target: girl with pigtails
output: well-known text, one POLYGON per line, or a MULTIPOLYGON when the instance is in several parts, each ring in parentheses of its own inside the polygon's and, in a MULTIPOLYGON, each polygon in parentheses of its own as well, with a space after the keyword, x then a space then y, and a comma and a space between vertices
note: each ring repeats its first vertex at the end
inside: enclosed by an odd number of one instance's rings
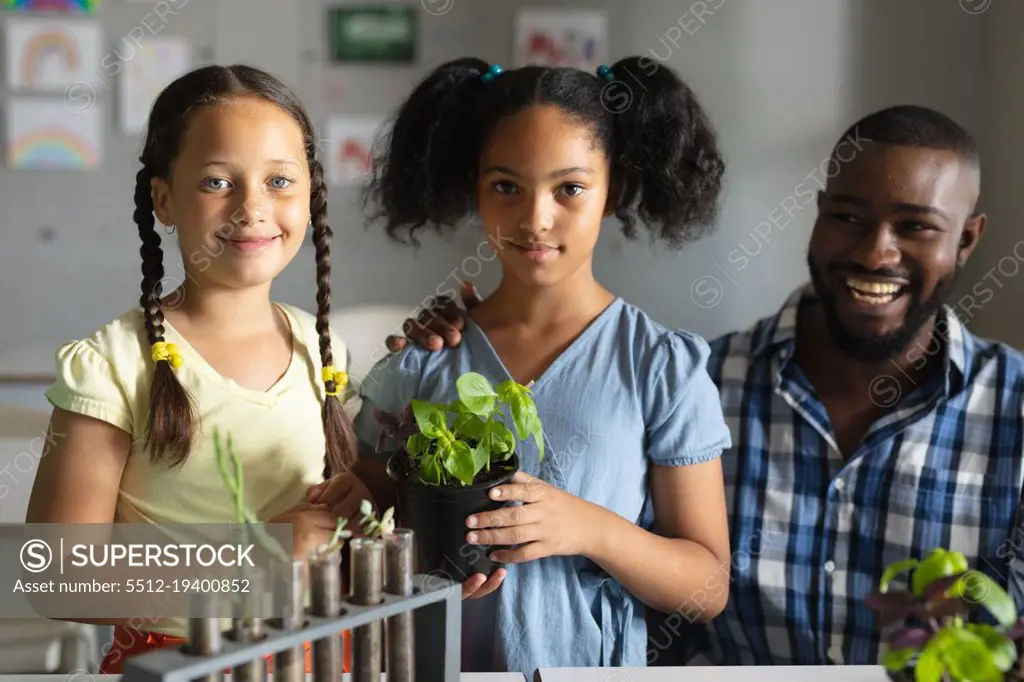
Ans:
MULTIPOLYGON (((166 87, 153 106, 136 182, 134 219, 142 242, 142 292, 140 303, 87 337, 63 344, 56 353, 57 381, 46 394, 54 409, 50 429, 59 436, 40 461, 26 520, 31 523, 109 523, 202 524, 235 522, 234 502, 217 467, 214 430, 231 437, 244 472, 244 502, 263 523, 292 523, 296 558, 331 540, 338 518, 323 505, 306 501, 310 488, 328 476, 348 470, 356 456, 353 432, 341 406, 347 381, 345 344, 328 327, 331 298, 331 254, 325 183, 312 124, 296 97, 271 75, 247 66, 206 66, 181 77, 166 87), (271 282, 297 255, 308 229, 312 231, 316 259, 317 315, 271 300, 271 282), (164 255, 157 219, 168 234, 175 233, 186 277, 180 290, 164 295, 164 255)), ((120 674, 125 658, 156 647, 180 645, 186 635, 184 619, 161 619, 143 628, 131 620, 98 619, 86 622, 114 625, 114 639, 99 672, 120 674)))
POLYGON ((471 57, 445 63, 429 74, 398 110, 368 193, 388 234, 399 243, 425 229, 439 232, 472 218, 492 242, 502 269, 498 289, 467 313, 459 344, 436 351, 412 344, 376 365, 363 383, 361 411, 354 423, 362 455, 353 470, 319 486, 309 499, 350 509, 360 479, 383 509, 394 503, 396 492, 385 472, 385 454, 373 451, 381 429, 374 412, 400 415, 412 400, 455 401, 457 377, 468 371, 480 372, 494 385, 511 379, 530 388, 546 435, 543 460, 531 440, 517 443, 522 470, 492 496, 518 504, 466 518, 466 538, 505 566, 492 575, 452 576, 463 583, 463 670, 532 672, 541 667, 645 666, 646 660, 645 608, 686 613, 706 622, 724 608, 729 590, 708 587, 728 583, 729 545, 720 452, 732 445, 716 389, 705 369, 708 343, 691 332, 667 329, 605 287, 594 277, 593 252, 607 217, 616 217, 626 237, 637 238, 641 225, 668 248, 678 248, 702 234, 714 224, 724 167, 711 126, 693 93, 672 70, 647 58, 629 58, 595 72, 533 66, 506 71, 471 57))

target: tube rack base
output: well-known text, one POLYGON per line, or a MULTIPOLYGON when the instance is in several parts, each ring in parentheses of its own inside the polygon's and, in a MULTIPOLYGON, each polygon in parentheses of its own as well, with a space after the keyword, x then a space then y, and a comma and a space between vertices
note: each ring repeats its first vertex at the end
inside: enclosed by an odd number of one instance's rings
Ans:
POLYGON ((201 656, 190 653, 185 646, 157 650, 134 656, 125 661, 122 682, 188 682, 234 668, 239 665, 318 640, 340 636, 341 632, 404 612, 412 611, 414 615, 415 667, 415 682, 459 682, 461 663, 461 585, 434 575, 417 574, 413 580, 413 594, 407 597, 385 594, 382 602, 374 606, 358 606, 343 597, 341 614, 336 618, 315 617, 307 614, 305 627, 295 630, 287 630, 272 626, 272 621, 266 621, 266 636, 258 642, 240 643, 224 637, 221 651, 215 655, 201 656))

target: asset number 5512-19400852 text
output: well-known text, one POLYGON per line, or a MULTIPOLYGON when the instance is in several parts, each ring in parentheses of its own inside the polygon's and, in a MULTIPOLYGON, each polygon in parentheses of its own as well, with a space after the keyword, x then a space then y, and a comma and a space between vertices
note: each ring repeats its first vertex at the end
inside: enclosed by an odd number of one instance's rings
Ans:
POLYGON ((131 579, 125 582, 125 592, 159 593, 170 592, 176 593, 191 592, 216 593, 248 593, 250 589, 250 581, 246 579, 232 579, 199 578, 195 579, 173 579, 169 580, 157 579, 131 579))

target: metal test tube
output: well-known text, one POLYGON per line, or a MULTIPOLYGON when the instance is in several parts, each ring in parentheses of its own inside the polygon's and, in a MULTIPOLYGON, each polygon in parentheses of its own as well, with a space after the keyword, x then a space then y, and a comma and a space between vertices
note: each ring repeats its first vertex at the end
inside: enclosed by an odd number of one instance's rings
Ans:
MULTIPOLYGON (((217 607, 218 595, 214 593, 208 594, 200 592, 190 594, 189 604, 190 616, 188 620, 187 647, 190 654, 196 656, 212 656, 221 652, 223 644, 221 619, 217 615, 217 607)), ((199 678, 198 682, 219 682, 222 678, 222 673, 212 673, 199 678)))
MULTIPOLYGON (((341 613, 341 577, 340 568, 341 558, 339 549, 325 555, 315 553, 311 555, 309 561, 310 607, 313 616, 335 618, 341 613)), ((313 682, 339 682, 342 678, 342 647, 341 632, 328 637, 312 642, 313 674, 313 682)))
MULTIPOLYGON (((275 564, 280 567, 274 585, 275 605, 274 612, 287 614, 274 619, 275 626, 288 631, 301 630, 305 625, 306 570, 306 562, 302 560, 294 560, 289 564, 275 564)), ((305 682, 305 651, 303 646, 298 646, 276 654, 274 660, 274 682, 305 682)))
MULTIPOLYGON (((363 537, 350 540, 351 590, 351 600, 354 604, 368 606, 380 604, 383 599, 383 542, 377 538, 363 537)), ((352 647, 352 682, 380 682, 382 666, 382 621, 376 620, 366 625, 354 628, 352 647)))
MULTIPOLYGON (((414 612, 407 611, 388 618, 386 622, 386 650, 387 662, 386 669, 388 682, 413 682, 415 669, 414 630, 414 612)), ((384 591, 392 595, 408 596, 413 593, 414 559, 414 530, 398 528, 385 542, 385 580, 384 591)))
MULTIPOLYGON (((260 605, 265 596, 265 581, 259 567, 245 569, 245 576, 249 581, 249 592, 233 595, 238 598, 236 605, 236 614, 232 622, 232 638, 239 642, 256 642, 266 636, 265 623, 260 605)), ((261 657, 235 667, 233 671, 233 682, 267 682, 267 670, 266 661, 261 657)))

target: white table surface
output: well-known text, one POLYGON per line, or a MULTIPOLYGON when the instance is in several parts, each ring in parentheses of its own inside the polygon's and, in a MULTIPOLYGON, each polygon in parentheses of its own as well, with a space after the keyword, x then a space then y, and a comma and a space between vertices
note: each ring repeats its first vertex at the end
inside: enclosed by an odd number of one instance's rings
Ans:
MULTIPOLYGON (((690 666, 682 667, 620 668, 541 668, 534 680, 529 681, 520 673, 462 673, 462 682, 539 682, 565 682, 888 682, 888 678, 882 666, 826 666, 722 667, 690 666)), ((0 675, 0 682, 119 682, 121 675, 92 675, 83 671, 71 674, 47 675, 0 675)), ((351 674, 344 674, 344 682, 350 682, 351 674)), ((381 680, 386 682, 386 673, 381 680)), ((313 676, 307 676, 309 682, 313 676)))
MULTIPOLYGON (((92 675, 83 671, 64 675, 0 675, 0 682, 117 682, 121 679, 121 675, 92 675)), ((461 678, 462 682, 526 682, 526 677, 520 673, 462 673, 461 678)), ((351 682, 352 676, 348 673, 342 676, 343 682, 351 682)), ((387 682, 387 672, 381 675, 381 682, 387 682)), ((306 682, 312 682, 312 675, 306 675, 306 682)), ((225 678, 230 679, 228 674, 225 678)))
POLYGON ((883 666, 726 666, 688 666, 684 667, 617 668, 540 668, 534 682, 569 682, 890 682, 883 666))

